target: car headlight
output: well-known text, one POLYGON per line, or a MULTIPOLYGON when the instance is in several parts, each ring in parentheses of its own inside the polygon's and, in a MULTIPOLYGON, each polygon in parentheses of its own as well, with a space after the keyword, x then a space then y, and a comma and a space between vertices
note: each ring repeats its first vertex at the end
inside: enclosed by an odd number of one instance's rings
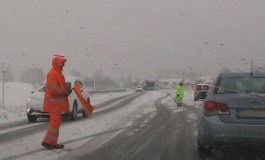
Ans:
POLYGON ((31 108, 26 108, 26 113, 30 114, 29 113, 31 112, 31 108))

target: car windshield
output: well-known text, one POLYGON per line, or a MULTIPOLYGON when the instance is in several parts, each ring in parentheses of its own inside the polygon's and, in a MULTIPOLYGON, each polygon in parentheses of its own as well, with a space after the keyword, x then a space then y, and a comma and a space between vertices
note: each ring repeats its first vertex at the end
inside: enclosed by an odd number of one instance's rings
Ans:
POLYGON ((209 88, 209 86, 207 85, 197 85, 197 90, 208 90, 209 88))
POLYGON ((0 160, 17 159, 33 160, 38 159, 52 160, 56 159, 71 160, 87 159, 92 160, 246 160, 265 160, 265 0, 0 0, 0 160), (42 145, 42 141, 48 142, 49 150, 42 145))
POLYGON ((229 77, 227 78, 221 78, 218 87, 216 87, 215 93, 265 93, 265 77, 229 77))

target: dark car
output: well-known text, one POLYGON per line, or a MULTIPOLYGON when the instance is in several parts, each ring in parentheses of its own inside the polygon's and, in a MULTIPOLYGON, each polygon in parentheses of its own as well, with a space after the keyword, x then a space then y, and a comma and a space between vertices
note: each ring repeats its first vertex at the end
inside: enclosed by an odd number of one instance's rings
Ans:
POLYGON ((265 81, 265 74, 261 73, 225 73, 218 76, 211 91, 203 102, 203 112, 198 117, 198 146, 197 150, 199 155, 207 153, 207 154, 211 153, 213 147, 218 145, 241 144, 258 144, 265 145, 265 81))
POLYGON ((194 101, 196 101, 200 99, 205 99, 207 95, 210 91, 210 85, 208 84, 200 83, 202 84, 197 84, 195 88, 194 89, 194 101))

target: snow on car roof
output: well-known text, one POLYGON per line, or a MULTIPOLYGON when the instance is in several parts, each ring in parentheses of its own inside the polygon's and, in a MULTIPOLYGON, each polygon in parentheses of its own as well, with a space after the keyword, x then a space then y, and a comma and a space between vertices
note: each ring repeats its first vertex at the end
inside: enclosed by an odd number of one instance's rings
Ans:
POLYGON ((66 82, 72 82, 72 83, 76 81, 77 80, 81 81, 82 83, 83 81, 84 80, 80 77, 68 76, 65 77, 66 82))

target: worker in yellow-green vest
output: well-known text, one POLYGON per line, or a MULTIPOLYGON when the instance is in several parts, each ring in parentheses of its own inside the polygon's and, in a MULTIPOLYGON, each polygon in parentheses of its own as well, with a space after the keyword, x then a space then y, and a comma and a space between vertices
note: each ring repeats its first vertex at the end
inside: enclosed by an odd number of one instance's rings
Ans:
POLYGON ((176 92, 177 106, 182 106, 182 101, 184 96, 183 83, 184 82, 180 82, 176 88, 176 92))

